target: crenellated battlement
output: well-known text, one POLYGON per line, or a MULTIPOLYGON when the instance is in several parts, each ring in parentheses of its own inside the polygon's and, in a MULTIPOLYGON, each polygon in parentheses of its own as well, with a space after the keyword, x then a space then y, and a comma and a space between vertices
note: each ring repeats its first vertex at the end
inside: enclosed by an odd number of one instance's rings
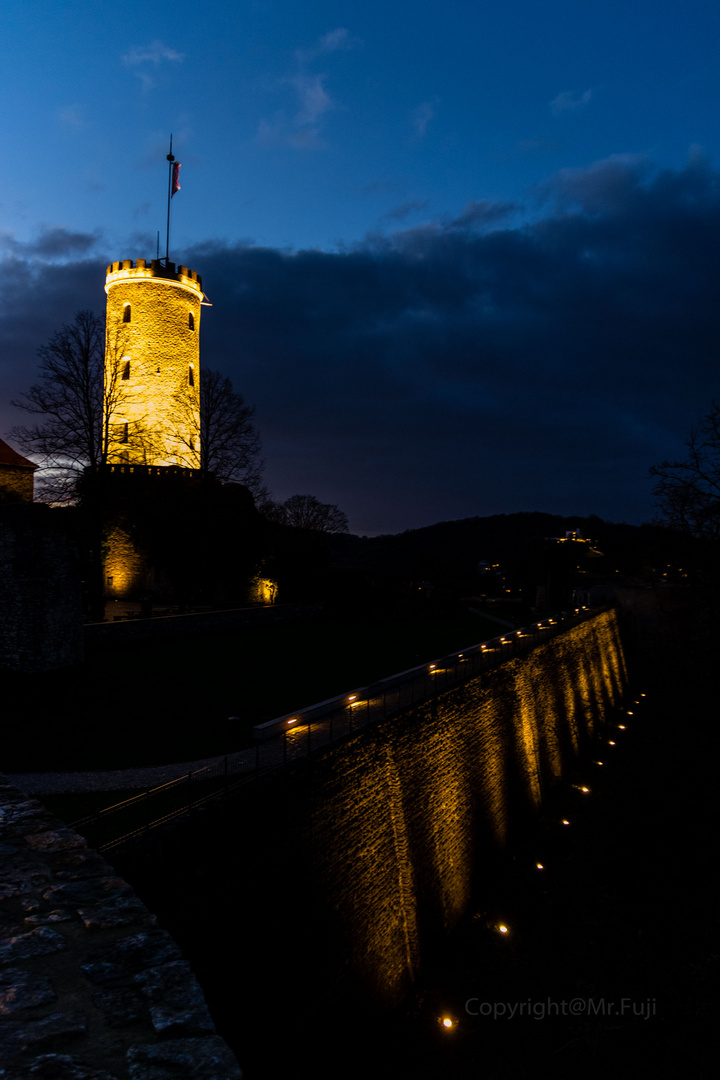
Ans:
POLYGON ((175 263, 159 259, 148 260, 142 259, 128 259, 110 263, 107 268, 105 289, 116 282, 126 280, 159 279, 180 284, 202 293, 202 278, 197 272, 183 265, 177 267, 175 263))

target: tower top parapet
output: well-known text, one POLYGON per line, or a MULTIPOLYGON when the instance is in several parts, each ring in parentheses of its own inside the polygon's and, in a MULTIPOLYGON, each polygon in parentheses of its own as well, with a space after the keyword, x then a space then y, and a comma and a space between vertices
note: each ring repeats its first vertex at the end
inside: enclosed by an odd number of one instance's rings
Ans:
POLYGON ((111 263, 107 268, 105 291, 114 283, 130 280, 137 281, 145 279, 158 279, 178 284, 198 293, 203 296, 201 276, 195 271, 181 265, 177 267, 173 262, 157 259, 149 261, 142 259, 133 260, 129 259, 111 263))

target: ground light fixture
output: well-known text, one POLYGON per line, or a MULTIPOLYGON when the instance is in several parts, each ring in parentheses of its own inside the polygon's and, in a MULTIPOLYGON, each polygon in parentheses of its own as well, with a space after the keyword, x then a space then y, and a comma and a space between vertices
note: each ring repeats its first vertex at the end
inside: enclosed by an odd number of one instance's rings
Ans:
POLYGON ((544 870, 544 864, 543 864, 540 862, 536 862, 536 868, 539 870, 544 870))
POLYGON ((445 1031, 449 1031, 453 1030, 456 1026, 456 1021, 451 1017, 446 1015, 438 1018, 439 1022, 445 1031))

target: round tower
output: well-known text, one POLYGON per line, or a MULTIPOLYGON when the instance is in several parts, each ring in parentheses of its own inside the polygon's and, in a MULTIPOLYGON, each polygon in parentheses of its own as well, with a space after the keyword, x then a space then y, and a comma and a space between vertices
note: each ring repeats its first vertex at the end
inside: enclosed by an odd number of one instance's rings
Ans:
POLYGON ((105 404, 106 460, 109 465, 125 464, 199 469, 200 461, 199 330, 203 295, 201 279, 196 272, 163 260, 115 262, 108 267, 105 288, 107 300, 105 376, 105 404))

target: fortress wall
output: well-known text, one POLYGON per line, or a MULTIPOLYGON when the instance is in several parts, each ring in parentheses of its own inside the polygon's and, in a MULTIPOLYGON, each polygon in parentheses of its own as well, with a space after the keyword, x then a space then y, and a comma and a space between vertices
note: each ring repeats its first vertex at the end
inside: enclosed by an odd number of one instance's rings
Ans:
POLYGON ((398 1004, 420 972, 429 949, 443 939, 467 909, 473 891, 489 871, 496 849, 512 844, 551 786, 584 748, 603 712, 623 695, 626 673, 615 613, 609 610, 465 684, 369 729, 265 783, 251 785, 237 798, 188 817, 146 843, 113 859, 192 956, 194 967, 212 1001, 218 962, 236 964, 243 974, 230 1001, 226 989, 214 1001, 231 1027, 249 1006, 247 984, 257 999, 279 992, 312 1000, 360 1000, 386 1006, 398 1004), (179 891, 183 897, 182 911, 173 900, 179 891))
POLYGON ((483 853, 510 841, 591 736, 597 719, 623 692, 625 670, 614 612, 607 612, 470 682, 364 733, 315 761, 305 782, 309 792, 306 815, 298 829, 302 849, 307 852, 318 899, 331 906, 350 970, 372 996, 390 1003, 398 1001, 421 969, 424 946, 446 935, 468 908, 473 887, 484 871, 483 853))

